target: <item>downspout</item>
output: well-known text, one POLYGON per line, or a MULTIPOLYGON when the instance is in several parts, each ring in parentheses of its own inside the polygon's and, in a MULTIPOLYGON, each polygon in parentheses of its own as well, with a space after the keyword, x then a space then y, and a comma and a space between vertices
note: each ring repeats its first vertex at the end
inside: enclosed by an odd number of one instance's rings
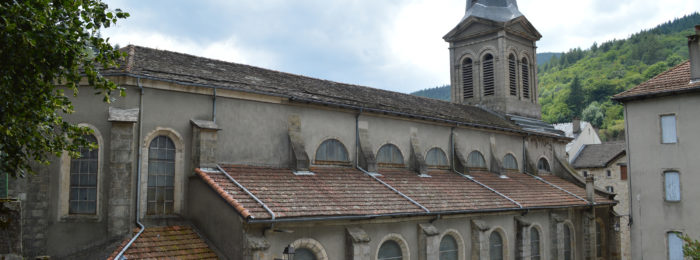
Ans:
POLYGON ((142 167, 141 165, 142 151, 140 147, 141 138, 142 134, 143 110, 143 101, 144 91, 143 87, 140 82, 140 77, 137 77, 137 85, 139 88, 140 93, 139 100, 139 124, 137 144, 138 155, 137 160, 137 166, 136 189, 136 210, 135 223, 139 226, 140 230, 124 247, 114 259, 118 260, 127 259, 122 256, 126 251, 141 234, 145 231, 145 227, 140 221, 140 183, 142 167))
POLYGON ((630 132, 628 116, 628 111, 627 106, 623 104, 624 106, 625 131, 626 143, 627 168, 628 187, 629 203, 628 222, 628 226, 631 226, 633 224, 632 209, 633 198, 632 185, 632 172, 631 155, 629 135, 630 132))
POLYGON ((215 124, 216 122, 216 103, 217 89, 215 86, 213 89, 213 96, 212 113, 212 120, 215 124))

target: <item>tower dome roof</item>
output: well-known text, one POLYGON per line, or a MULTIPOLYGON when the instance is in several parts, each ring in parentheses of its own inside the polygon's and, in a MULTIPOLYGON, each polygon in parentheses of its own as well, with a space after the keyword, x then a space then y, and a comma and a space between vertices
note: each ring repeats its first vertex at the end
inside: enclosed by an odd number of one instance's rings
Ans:
POLYGON ((466 12, 463 20, 471 16, 487 19, 500 22, 506 22, 523 15, 518 9, 516 0, 467 0, 466 12))

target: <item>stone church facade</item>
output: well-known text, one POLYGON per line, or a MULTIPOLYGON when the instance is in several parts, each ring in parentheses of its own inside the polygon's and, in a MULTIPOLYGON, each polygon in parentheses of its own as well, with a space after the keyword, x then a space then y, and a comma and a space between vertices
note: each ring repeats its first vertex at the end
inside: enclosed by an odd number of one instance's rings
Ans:
POLYGON ((22 207, 21 253, 26 256, 50 256, 54 258, 144 258, 149 257, 250 259, 281 259, 294 247, 296 259, 619 259, 619 235, 613 228, 619 220, 614 211, 614 195, 594 188, 593 179, 580 179, 566 161, 564 148, 570 139, 541 121, 537 93, 535 42, 541 36, 518 10, 515 1, 468 1, 465 18, 444 39, 450 43, 453 101, 447 102, 354 85, 350 85, 183 54, 135 46, 124 47, 128 55, 120 67, 102 73, 126 89, 127 96, 106 104, 92 96, 87 86, 72 100, 76 111, 67 119, 91 128, 99 150, 83 150, 83 158, 56 157, 50 166, 41 168, 38 175, 11 182, 10 193, 22 207))

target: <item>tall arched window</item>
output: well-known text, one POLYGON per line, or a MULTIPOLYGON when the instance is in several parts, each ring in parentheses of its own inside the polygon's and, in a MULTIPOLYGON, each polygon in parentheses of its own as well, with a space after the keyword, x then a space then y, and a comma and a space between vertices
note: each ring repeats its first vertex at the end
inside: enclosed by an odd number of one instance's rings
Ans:
POLYGON ((603 230, 602 223, 598 221, 596 221, 596 244, 595 242, 596 250, 596 256, 598 257, 602 257, 603 255, 603 251, 602 244, 603 240, 602 231, 603 230))
MULTIPOLYGON (((98 149, 91 149, 87 146, 80 146, 79 151, 81 156, 78 158, 72 158, 70 164, 70 182, 69 205, 69 214, 96 214, 97 196, 98 157, 98 149)), ((92 135, 85 135, 84 138, 88 143, 97 143, 97 139, 92 135)))
POLYGON ((516 158, 511 154, 506 154, 503 160, 503 167, 508 170, 518 170, 518 166, 516 158))
POLYGON ((463 98, 465 99, 474 97, 474 93, 473 72, 473 63, 472 59, 468 58, 462 62, 462 74, 463 94, 463 98))
POLYGON ((503 240, 501 236, 498 232, 495 231, 491 233, 489 240, 489 250, 490 260, 503 260, 503 240))
POLYGON ((564 225, 564 242, 563 240, 564 246, 564 255, 565 259, 563 260, 569 260, 573 259, 572 253, 572 244, 571 231, 569 226, 568 225, 564 225))
POLYGON ((482 66, 483 76, 484 96, 489 96, 495 94, 495 84, 494 57, 490 54, 486 54, 483 59, 482 66))
POLYGON ((522 92, 523 98, 528 99, 530 98, 530 83, 529 66, 528 62, 526 58, 523 58, 521 64, 521 69, 522 76, 521 74, 522 81, 522 85, 523 89, 522 92))
POLYGON ((544 158, 540 158, 538 162, 538 170, 541 171, 549 172, 550 171, 550 167, 548 161, 544 158))
POLYGON ((440 245, 439 250, 439 260, 457 260, 458 258, 458 245, 454 237, 450 235, 445 235, 442 239, 440 245))
POLYGON ((153 139, 149 145, 148 166, 147 215, 164 215, 174 213, 174 188, 175 166, 175 146, 173 142, 169 137, 161 135, 153 139))
POLYGON ((531 250, 531 260, 540 260, 541 258, 540 245, 540 236, 538 228, 532 227, 530 233, 530 240, 531 246, 530 244, 531 250))
POLYGON ((387 240, 381 245, 377 256, 378 260, 399 260, 403 259, 402 251, 401 248, 397 242, 393 240, 387 240))
POLYGON ((304 248, 299 248, 295 250, 294 259, 297 260, 317 260, 316 256, 310 249, 304 248))
POLYGON ((486 163, 484 158, 482 154, 478 151, 472 151, 469 155, 467 159, 467 167, 470 168, 477 168, 482 169, 486 168, 486 163))
POLYGON ((404 163, 403 157, 400 150, 395 145, 391 144, 384 144, 379 150, 377 154, 377 161, 380 166, 402 167, 404 163))
POLYGON ((510 95, 515 96, 517 96, 517 80, 516 69, 517 71, 516 59, 514 55, 510 54, 508 59, 509 77, 509 85, 510 95))
POLYGON ((430 167, 434 167, 438 168, 445 167, 449 167, 448 160, 444 152, 439 148, 436 147, 429 150, 426 157, 426 164, 430 167))
POLYGON ((344 145, 339 141, 335 139, 328 139, 322 143, 319 147, 316 152, 316 163, 347 163, 349 160, 347 151, 344 145))

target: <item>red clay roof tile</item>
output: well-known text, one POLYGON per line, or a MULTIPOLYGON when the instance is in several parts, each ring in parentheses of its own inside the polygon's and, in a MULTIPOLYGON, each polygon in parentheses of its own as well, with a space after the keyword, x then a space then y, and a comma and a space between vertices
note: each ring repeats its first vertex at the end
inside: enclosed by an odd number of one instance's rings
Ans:
POLYGON ((700 90, 700 81, 692 82, 690 80, 690 60, 683 63, 660 74, 645 82, 635 87, 613 96, 613 99, 624 101, 625 100, 643 97, 691 90, 696 89, 700 90))
MULTIPOLYGON (((217 255, 213 252, 200 236, 189 226, 168 226, 164 227, 147 227, 144 231, 124 253, 125 259, 218 259, 217 255)), ((117 255, 121 251, 131 238, 128 238, 110 255, 109 260, 113 260, 117 255)), ((138 229, 134 229, 134 234, 138 233, 138 229)))

